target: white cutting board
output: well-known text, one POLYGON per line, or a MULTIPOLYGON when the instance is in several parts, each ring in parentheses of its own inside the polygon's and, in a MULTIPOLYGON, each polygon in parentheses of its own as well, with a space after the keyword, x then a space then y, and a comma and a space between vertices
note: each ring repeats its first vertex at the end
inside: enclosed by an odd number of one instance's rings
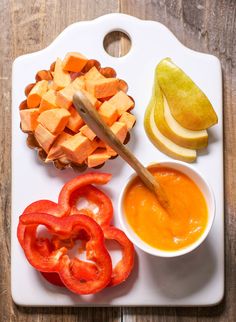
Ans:
MULTIPOLYGON (((91 21, 75 23, 64 30, 49 47, 38 52, 18 57, 13 63, 12 114, 12 244, 11 280, 12 296, 15 304, 31 306, 188 306, 217 304, 222 298, 224 293, 224 258, 223 181, 223 142, 222 109, 222 79, 220 62, 216 57, 196 52, 183 46, 167 28, 158 22, 145 21, 123 14, 109 14, 91 21), (129 85, 129 95, 134 97, 136 104, 134 112, 138 120, 132 132, 129 147, 144 164, 169 158, 157 150, 148 139, 143 128, 143 116, 151 94, 155 66, 163 57, 169 57, 188 74, 205 93, 213 104, 219 118, 219 123, 211 129, 209 146, 192 166, 202 173, 214 190, 216 202, 216 215, 213 227, 208 238, 201 247, 191 254, 173 259, 153 257, 137 249, 135 266, 131 276, 125 283, 113 288, 108 288, 93 296, 81 296, 73 294, 65 289, 49 285, 28 263, 16 238, 16 230, 19 216, 28 204, 39 199, 50 199, 56 201, 60 189, 64 183, 76 175, 70 168, 64 171, 57 170, 51 165, 42 165, 38 160, 35 152, 26 147, 26 135, 20 131, 19 125, 20 121, 18 107, 24 96, 24 89, 26 85, 33 82, 35 73, 41 69, 47 69, 57 56, 63 58, 68 51, 77 51, 100 61, 103 66, 111 66, 117 71, 118 77, 127 81, 129 85), (127 55, 120 58, 108 56, 103 47, 104 35, 115 30, 121 30, 130 36, 132 44, 131 49, 127 55)), ((121 159, 117 158, 108 162, 100 171, 112 172, 114 178, 105 188, 113 200, 115 212, 115 224, 119 226, 117 215, 118 198, 123 184, 132 171, 121 159)))

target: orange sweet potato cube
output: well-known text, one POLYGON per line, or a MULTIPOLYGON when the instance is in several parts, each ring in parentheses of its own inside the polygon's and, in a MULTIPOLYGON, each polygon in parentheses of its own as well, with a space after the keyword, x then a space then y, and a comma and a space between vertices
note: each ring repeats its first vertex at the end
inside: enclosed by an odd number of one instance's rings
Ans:
POLYGON ((101 105, 102 103, 95 97, 90 93, 87 91, 82 89, 81 91, 83 92, 90 102, 95 109, 98 109, 101 105))
POLYGON ((102 140, 98 139, 97 140, 98 148, 106 148, 106 145, 102 140))
POLYGON ((48 153, 52 145, 56 138, 56 135, 54 135, 43 126, 40 124, 39 123, 35 130, 35 137, 40 146, 43 148, 46 153, 48 153))
POLYGON ((67 71, 63 70, 61 58, 57 58, 54 71, 53 74, 52 88, 55 90, 60 90, 69 85, 71 81, 71 79, 70 75, 67 71))
POLYGON ((60 108, 56 108, 58 109, 53 109, 47 110, 40 114, 38 118, 38 122, 40 123, 46 128, 53 134, 57 134, 61 133, 64 129, 69 119, 70 115, 70 114, 66 109, 60 108))
POLYGON ((34 131, 38 124, 37 117, 38 119, 39 113, 39 109, 37 108, 30 108, 32 109, 28 109, 20 110, 21 126, 22 131, 26 132, 30 132, 34 131))
POLYGON ((80 132, 85 136, 91 141, 93 141, 96 136, 96 134, 89 128, 87 124, 86 124, 80 128, 80 132))
POLYGON ((62 151, 61 144, 72 137, 73 136, 63 131, 56 139, 49 151, 46 160, 46 162, 51 161, 57 159, 58 159, 65 156, 64 152, 62 151))
POLYGON ((105 79, 105 77, 99 72, 95 66, 93 66, 84 76, 86 81, 91 80, 105 79))
POLYGON ((107 101, 105 101, 100 107, 98 111, 99 114, 104 121, 108 126, 110 126, 117 120, 118 116, 117 109, 107 101))
POLYGON ((72 104, 73 99, 73 95, 74 95, 76 91, 83 89, 85 87, 84 78, 85 77, 81 76, 79 77, 78 77, 66 87, 63 89, 57 92, 56 103, 59 107, 68 109, 72 104))
POLYGON ((130 110, 134 107, 134 103, 132 99, 125 93, 122 91, 120 91, 112 97, 108 102, 114 106, 115 106, 118 112, 119 116, 126 111, 130 110))
POLYGON ((134 115, 127 112, 126 112, 122 113, 122 114, 118 121, 126 124, 128 131, 131 129, 136 121, 136 117, 134 115))
POLYGON ((102 98, 112 96, 116 94, 118 90, 119 82, 120 81, 116 78, 103 78, 105 79, 89 80, 85 81, 86 85, 86 90, 91 93, 91 94, 97 98, 102 98))
POLYGON ((72 161, 79 164, 83 163, 92 152, 97 148, 97 144, 95 141, 91 142, 88 138, 79 133, 67 140, 61 144, 61 147, 67 158, 72 161))
POLYGON ((28 108, 35 108, 39 106, 41 101, 42 96, 46 93, 48 85, 48 81, 46 80, 42 80, 38 82, 37 82, 31 90, 29 94, 28 95, 27 100, 27 104, 28 108))
POLYGON ((108 155, 106 149, 102 148, 97 148, 92 154, 88 156, 87 160, 87 164, 89 168, 95 167, 102 164, 110 158, 110 155, 108 155))
POLYGON ((75 52, 71 52, 67 53, 62 63, 63 68, 65 71, 76 72, 80 72, 86 64, 88 60, 85 56, 79 53, 75 52))
POLYGON ((51 89, 50 89, 44 94, 43 95, 40 104, 39 108, 39 112, 41 113, 46 110, 57 108, 56 101, 56 91, 51 89))
POLYGON ((80 128, 84 125, 84 121, 83 120, 77 111, 74 106, 71 106, 68 111, 69 111, 71 115, 70 116, 68 120, 67 127, 68 128, 72 131, 74 132, 78 132, 80 128))
MULTIPOLYGON (((115 122, 110 128, 111 130, 122 143, 123 143, 126 137, 127 133, 128 132, 127 127, 125 123, 117 122, 115 122)), ((116 156, 118 154, 115 151, 106 144, 107 152, 108 155, 112 156, 116 156)))

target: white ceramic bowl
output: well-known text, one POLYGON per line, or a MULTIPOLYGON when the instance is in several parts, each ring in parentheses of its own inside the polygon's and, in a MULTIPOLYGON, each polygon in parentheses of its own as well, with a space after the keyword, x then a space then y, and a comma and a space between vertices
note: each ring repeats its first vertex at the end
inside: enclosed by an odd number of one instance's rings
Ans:
POLYGON ((194 250, 204 241, 208 234, 212 226, 214 220, 215 212, 215 203, 213 191, 209 185, 198 171, 194 169, 190 166, 182 162, 178 161, 162 161, 157 163, 153 163, 147 167, 153 167, 162 166, 178 170, 191 178, 199 188, 203 194, 205 198, 207 204, 208 210, 208 221, 205 230, 201 236, 192 244, 186 247, 179 250, 173 251, 168 251, 160 250, 151 246, 145 242, 137 235, 129 224, 126 218, 123 207, 123 199, 127 189, 132 181, 136 176, 136 174, 131 175, 127 180, 121 192, 119 200, 119 218, 123 229, 126 233, 130 240, 139 248, 145 252, 155 256, 164 257, 174 257, 186 254, 194 250))

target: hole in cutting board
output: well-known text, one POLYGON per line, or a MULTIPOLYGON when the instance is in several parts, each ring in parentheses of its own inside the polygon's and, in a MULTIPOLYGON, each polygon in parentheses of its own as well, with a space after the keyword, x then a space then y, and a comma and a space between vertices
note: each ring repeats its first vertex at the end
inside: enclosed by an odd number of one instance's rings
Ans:
POLYGON ((121 31, 112 31, 105 36, 103 41, 103 45, 106 52, 111 56, 116 57, 120 57, 124 56, 130 51, 131 45, 131 40, 129 36, 125 33, 121 31))

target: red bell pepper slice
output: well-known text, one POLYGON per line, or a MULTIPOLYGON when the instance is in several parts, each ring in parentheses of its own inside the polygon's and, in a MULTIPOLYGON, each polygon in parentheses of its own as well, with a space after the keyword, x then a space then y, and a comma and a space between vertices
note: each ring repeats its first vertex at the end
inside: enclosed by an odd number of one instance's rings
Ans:
MULTIPOLYGON (((74 247, 74 241, 72 240, 65 241, 65 243, 62 241, 58 239, 57 241, 55 237, 50 243, 48 239, 47 240, 43 239, 44 240, 40 239, 37 243, 38 248, 40 253, 44 256, 49 256, 50 252, 57 249, 62 247, 66 245, 65 244, 69 245, 69 249, 73 247, 74 247)), ((79 263, 72 266, 75 266, 77 271, 73 272, 76 277, 79 278, 82 276, 83 279, 88 280, 93 279, 97 277, 97 272, 98 270, 96 265, 92 263, 79 260, 75 261, 79 263)), ((64 287, 65 287, 58 273, 40 272, 43 277, 50 283, 57 286, 64 287)))
POLYGON ((50 283, 56 286, 62 287, 66 287, 65 286, 61 280, 60 275, 59 277, 58 273, 52 273, 44 272, 40 272, 43 277, 50 283))
MULTIPOLYGON (((23 212, 23 214, 30 213, 39 213, 37 212, 51 214, 56 216, 59 212, 59 208, 58 204, 52 201, 48 200, 39 200, 37 201, 32 203, 28 206, 27 206, 23 212)), ((19 222, 17 230, 17 236, 20 243, 23 248, 24 233, 25 227, 21 222, 20 222, 19 222)))
POLYGON ((111 177, 111 175, 112 174, 92 172, 94 173, 89 173, 81 175, 71 180, 64 185, 59 195, 58 202, 59 205, 63 210, 62 216, 68 216, 70 213, 70 203, 72 194, 77 190, 88 185, 93 184, 105 184, 110 181, 111 177))
POLYGON ((104 236, 100 227, 93 219, 83 215, 74 215, 72 216, 59 218, 49 214, 39 213, 32 213, 30 214, 24 214, 20 216, 20 222, 25 225, 24 240, 23 248, 26 256, 31 265, 39 271, 48 272, 57 272, 65 286, 74 293, 81 294, 94 294, 101 290, 108 285, 111 279, 112 269, 111 259, 104 245, 104 236), (90 238, 86 244, 86 251, 87 259, 95 262, 98 269, 97 270, 96 278, 91 280, 84 279, 83 276, 75 276, 74 271, 74 267, 78 268, 78 259, 74 258, 70 259, 67 254, 68 250, 65 246, 53 251, 47 256, 41 254, 38 248, 37 227, 44 224, 53 236, 57 236, 60 240, 64 240, 72 238, 75 239, 78 237, 80 231, 83 229, 90 238))
MULTIPOLYGON (((40 200, 35 202, 34 202, 25 208, 23 214, 28 213, 46 213, 58 216, 60 213, 60 209, 58 204, 49 200, 40 200)), ((96 266, 91 263, 86 263, 86 267, 87 268, 83 267, 84 263, 85 262, 81 262, 78 268, 77 277, 81 273, 85 279, 91 279, 95 277, 96 270, 96 266)), ((55 245, 55 239, 53 246, 50 244, 48 239, 44 239, 40 238, 37 242, 38 249, 43 256, 48 256, 49 252, 59 248, 59 247, 55 245)), ((52 284, 57 286, 61 286, 61 287, 65 286, 57 273, 44 272, 40 272, 45 279, 52 284)), ((24 236, 25 226, 19 221, 17 232, 18 239, 23 249, 24 247, 24 236)), ((86 210, 85 208, 83 211, 79 213, 83 214, 86 210)), ((83 240, 85 236, 81 236, 83 240)), ((77 213, 78 215, 78 210, 77 213)))
MULTIPOLYGON (((40 212, 55 215, 59 213, 59 207, 56 203, 49 200, 39 200, 37 201, 32 203, 27 207, 25 209, 23 213, 23 214, 30 213, 36 213, 40 212)), ((49 273, 41 272, 41 273, 46 280, 52 284, 59 286, 64 286, 58 274, 56 273, 49 273)), ((43 254, 48 254, 50 248, 48 239, 39 239, 38 243, 39 250, 43 256, 43 254)), ((17 237, 23 249, 24 247, 24 239, 25 225, 24 225, 20 222, 19 222, 17 230, 17 237)))
POLYGON ((118 262, 114 268, 113 267, 111 282, 110 280, 109 286, 114 286, 119 284, 126 280, 130 274, 133 268, 134 262, 135 252, 134 247, 132 243, 128 238, 124 232, 117 228, 112 226, 108 227, 105 227, 103 230, 105 239, 109 240, 113 240, 119 243, 122 248, 122 259, 118 262))
POLYGON ((70 199, 70 215, 72 215, 78 213, 87 215, 91 217, 102 227, 110 225, 111 221, 113 217, 113 208, 112 203, 109 197, 103 192, 95 187, 91 185, 89 185, 81 188, 80 188, 72 193, 70 199), (93 211, 90 211, 89 207, 84 209, 77 209, 76 204, 78 200, 83 197, 90 203, 95 204, 98 208, 98 212, 94 213, 93 211))

